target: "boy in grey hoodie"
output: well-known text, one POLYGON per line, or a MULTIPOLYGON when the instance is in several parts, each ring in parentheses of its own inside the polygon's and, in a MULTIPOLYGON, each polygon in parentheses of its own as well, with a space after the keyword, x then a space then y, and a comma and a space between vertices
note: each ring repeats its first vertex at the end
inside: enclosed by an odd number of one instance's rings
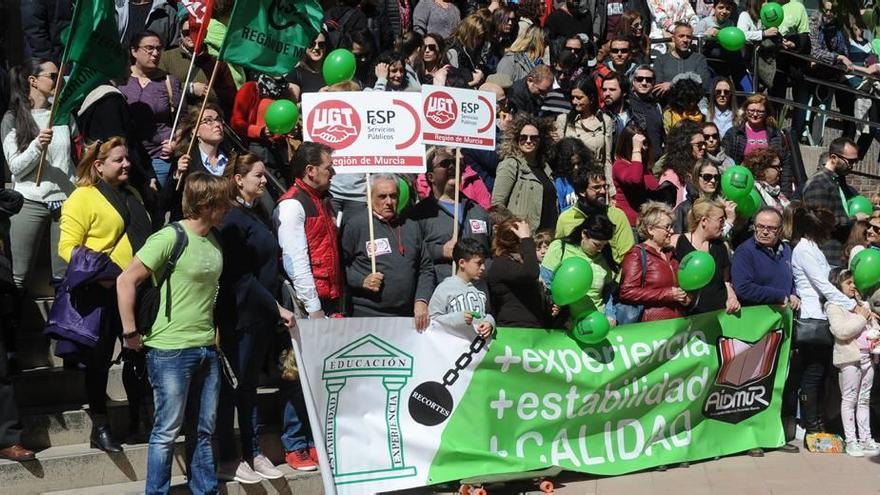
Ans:
POLYGON ((487 339, 495 329, 495 319, 488 313, 487 294, 473 284, 481 278, 485 270, 486 250, 478 240, 471 238, 466 238, 458 241, 453 249, 453 257, 458 269, 456 274, 448 277, 437 286, 431 298, 428 309, 431 319, 461 330, 465 330, 473 325, 476 318, 475 330, 482 338, 487 339))

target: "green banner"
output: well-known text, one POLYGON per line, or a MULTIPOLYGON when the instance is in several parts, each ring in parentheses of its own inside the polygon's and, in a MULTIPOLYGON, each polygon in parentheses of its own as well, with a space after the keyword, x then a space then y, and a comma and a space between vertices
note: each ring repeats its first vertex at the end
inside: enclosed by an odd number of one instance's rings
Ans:
POLYGON ((609 333, 609 340, 596 346, 580 345, 564 332, 529 329, 501 328, 448 421, 430 467, 427 483, 439 483, 468 477, 540 470, 556 465, 564 469, 604 475, 617 475, 659 466, 738 453, 757 447, 774 448, 784 443, 780 412, 783 386, 788 370, 791 324, 791 312, 764 306, 745 308, 738 314, 710 313, 687 318, 629 325, 609 333))
POLYGON ((230 21, 226 37, 220 51, 220 58, 230 63, 235 64, 274 76, 283 76, 292 70, 303 56, 308 45, 319 33, 323 17, 323 11, 319 2, 315 0, 248 0, 236 2, 230 21))
POLYGON ((63 36, 67 39, 64 64, 68 67, 72 67, 70 77, 58 97, 53 125, 64 125, 89 92, 97 86, 117 77, 123 77, 128 73, 129 55, 121 48, 117 33, 116 11, 113 0, 77 0, 70 27, 63 36))

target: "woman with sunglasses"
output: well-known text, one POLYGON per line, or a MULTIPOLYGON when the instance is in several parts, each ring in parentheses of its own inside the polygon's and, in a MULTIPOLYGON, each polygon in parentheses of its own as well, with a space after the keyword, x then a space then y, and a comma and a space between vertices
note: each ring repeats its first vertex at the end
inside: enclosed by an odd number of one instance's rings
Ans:
POLYGON ((852 261, 860 252, 868 248, 876 248, 876 244, 880 236, 880 219, 872 219, 876 223, 872 224, 867 220, 859 220, 855 221, 850 229, 849 236, 844 246, 842 260, 842 266, 846 266, 852 269, 852 261))
MULTIPOLYGON (((25 65, 13 68, 10 73, 11 86, 9 110, 3 120, 13 125, 2 138, 2 148, 12 176, 13 189, 24 197, 24 202, 19 213, 11 217, 10 235, 14 282, 17 289, 22 290, 36 258, 44 230, 48 225, 52 247, 57 245, 60 234, 59 225, 61 206, 73 191, 75 177, 72 150, 71 130, 68 124, 51 126, 49 98, 54 94, 59 75, 57 66, 51 61, 33 59, 25 65), (41 184, 37 187, 36 180, 41 155, 45 150, 46 154, 41 184)), ((50 257, 52 279, 62 279, 67 266, 54 250, 50 257)))
POLYGON ((720 134, 721 139, 729 129, 733 127, 734 121, 737 111, 736 97, 733 91, 734 86, 731 80, 725 76, 715 77, 712 86, 712 91, 708 100, 708 104, 707 121, 715 124, 720 134))
POLYGON ((729 218, 729 207, 719 200, 708 197, 701 197, 695 201, 687 216, 687 233, 673 236, 671 243, 674 247, 675 258, 680 262, 690 253, 697 250, 709 253, 715 261, 715 271, 709 283, 692 296, 695 302, 688 310, 688 314, 697 314, 725 309, 729 315, 740 310, 740 303, 730 281, 730 260, 728 250, 723 238, 724 227, 729 218))
POLYGON ((514 215, 523 218, 533 230, 549 228, 555 229, 558 213, 556 189, 553 182, 552 171, 547 162, 549 148, 551 143, 550 137, 551 123, 528 114, 521 113, 509 125, 505 132, 505 138, 501 148, 502 161, 498 163, 492 196, 492 206, 499 205, 507 207, 514 215))
POLYGON ((664 155, 659 158, 653 168, 654 174, 658 176, 659 187, 656 196, 660 200, 674 207, 686 199, 685 184, 695 165, 704 159, 706 147, 700 124, 687 120, 676 125, 667 136, 664 155))
POLYGON ((490 51, 486 65, 487 71, 495 74, 498 64, 506 51, 512 44, 518 36, 518 16, 513 5, 506 5, 500 7, 493 11, 492 16, 492 28, 493 36, 490 47, 490 51))
POLYGON ((754 186, 761 196, 763 205, 772 207, 781 212, 790 204, 788 197, 783 193, 780 186, 781 174, 781 161, 777 152, 769 148, 760 148, 749 153, 741 164, 753 172, 754 180, 754 186))
POLYGON ((789 195, 793 192, 793 171, 791 154, 787 140, 783 134, 776 126, 776 120, 772 117, 769 101, 764 94, 754 94, 745 99, 744 110, 736 126, 730 129, 723 137, 722 145, 727 155, 733 159, 735 163, 742 163, 746 155, 754 149, 765 147, 772 148, 780 157, 782 168, 781 186, 784 194, 789 195))
POLYGON ((304 56, 294 70, 287 75, 287 81, 293 84, 293 90, 299 101, 301 94, 307 92, 317 92, 326 85, 323 76, 322 69, 327 47, 327 41, 328 36, 325 31, 321 31, 306 49, 304 56))
POLYGON ((423 47, 421 54, 421 60, 420 83, 428 85, 433 84, 435 73, 449 64, 446 55, 446 42, 441 36, 435 33, 430 33, 424 36, 423 47))
MULTIPOLYGON (((701 198, 721 201, 721 192, 720 183, 721 173, 717 166, 707 161, 703 160, 697 163, 689 174, 685 187, 686 191, 686 198, 674 210, 675 215, 674 230, 677 235, 688 231, 689 223, 689 215, 693 205, 701 198)), ((723 203, 727 220, 723 225, 725 235, 731 229, 735 213, 736 204, 730 200, 723 203)))
POLYGON ((612 143, 614 124, 610 117, 604 113, 598 113, 599 99, 597 89, 593 79, 586 77, 578 80, 571 92, 571 98, 572 110, 565 114, 560 114, 556 120, 556 134, 560 139, 569 137, 578 138, 592 153, 593 162, 605 169, 607 183, 612 184, 612 143))
POLYGON ((119 88, 127 100, 136 129, 137 135, 150 157, 159 187, 165 184, 169 175, 173 150, 170 133, 177 105, 180 100, 181 88, 180 80, 160 69, 159 64, 163 48, 159 34, 147 31, 136 35, 131 39, 130 54, 132 62, 131 75, 127 82, 119 88))
POLYGON ((734 165, 733 159, 728 157, 721 146, 721 134, 715 123, 709 122, 704 122, 702 129, 704 138, 706 142, 706 153, 704 157, 707 161, 717 166, 721 174, 729 167, 734 165))
POLYGON ((507 75, 511 81, 517 81, 527 76, 532 69, 537 65, 539 60, 544 54, 546 46, 544 40, 544 36, 543 29, 538 26, 531 26, 517 38, 506 52, 498 64, 496 74, 502 75, 507 75))

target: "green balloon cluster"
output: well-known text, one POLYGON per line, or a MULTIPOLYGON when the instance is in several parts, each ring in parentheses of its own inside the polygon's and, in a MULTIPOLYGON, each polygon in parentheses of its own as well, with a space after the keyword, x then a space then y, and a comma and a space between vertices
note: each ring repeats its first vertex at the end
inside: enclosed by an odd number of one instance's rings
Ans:
POLYGON ((880 281, 880 250, 872 248, 866 248, 855 256, 851 262, 851 266, 853 273, 853 278, 856 288, 864 294, 874 288, 880 281))
POLYGON ((597 344, 605 340, 610 329, 610 325, 605 315, 598 311, 594 311, 577 319, 572 326, 572 334, 577 341, 591 345, 597 344))
POLYGON ((341 82, 351 80, 355 74, 356 66, 356 62, 355 57, 351 51, 343 48, 339 48, 329 53, 325 59, 322 68, 325 84, 329 86, 341 82))
POLYGON ((869 199, 862 195, 858 195, 849 199, 847 205, 848 215, 853 218, 856 214, 861 213, 869 215, 873 212, 873 205, 869 199))
POLYGON ((585 258, 573 257, 564 260, 556 270, 551 285, 551 293, 553 302, 559 306, 564 306, 569 305, 585 297, 593 282, 593 273, 591 265, 585 258))
POLYGON ((742 199, 748 196, 753 189, 754 183, 754 178, 752 172, 747 168, 741 165, 734 165, 726 169, 722 175, 721 180, 721 185, 724 196, 729 199, 737 203, 742 199))
POLYGON ((712 279, 716 270, 716 265, 714 260, 710 254, 706 252, 695 250, 685 256, 681 261, 678 272, 679 285, 682 290, 689 291, 693 291, 701 289, 707 285, 712 279))
POLYGON ((780 26, 784 19, 784 11, 781 5, 775 2, 767 2, 762 7, 760 11, 760 17, 763 28, 771 28, 780 26))
POLYGON ((720 30, 717 35, 718 42, 726 51, 737 51, 743 48, 746 40, 744 32, 736 26, 730 26, 720 30))
POLYGON ((279 99, 270 104, 266 111, 264 118, 268 130, 274 134, 288 134, 295 126, 299 117, 299 109, 295 103, 286 99, 279 99))

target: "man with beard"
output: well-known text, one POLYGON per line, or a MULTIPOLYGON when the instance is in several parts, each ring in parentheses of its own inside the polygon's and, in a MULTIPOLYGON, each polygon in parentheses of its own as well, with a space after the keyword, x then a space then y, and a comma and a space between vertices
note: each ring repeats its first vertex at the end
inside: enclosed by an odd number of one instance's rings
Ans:
POLYGON ((614 233, 609 243, 612 251, 612 257, 615 263, 620 264, 624 256, 635 244, 632 230, 625 213, 620 209, 614 206, 608 206, 608 186, 603 169, 599 167, 578 167, 572 175, 572 183, 578 197, 577 203, 560 214, 556 226, 555 238, 560 239, 566 237, 590 215, 599 214, 606 214, 614 225, 614 233))
POLYGON ((544 27, 548 32, 550 39, 563 38, 578 34, 584 34, 592 39, 592 19, 589 11, 580 8, 580 3, 576 0, 565 0, 564 4, 550 13, 545 22, 544 27))
POLYGON ((660 106, 654 96, 653 91, 655 79, 654 70, 648 65, 640 65, 634 70, 630 80, 631 91, 628 98, 630 112, 633 119, 640 119, 650 143, 652 155, 655 159, 662 155, 665 138, 665 133, 660 106))
POLYGON ((706 58, 702 54, 691 51, 691 43, 693 39, 693 29, 688 23, 676 22, 673 31, 673 50, 658 57, 654 65, 656 81, 654 92, 661 97, 666 94, 672 84, 672 80, 676 75, 688 72, 692 72, 698 75, 704 90, 708 92, 711 78, 706 58))
POLYGON ((601 86, 602 110, 613 120, 615 125, 614 136, 619 135, 630 119, 630 111, 625 92, 626 83, 621 74, 612 72, 602 77, 601 86))

